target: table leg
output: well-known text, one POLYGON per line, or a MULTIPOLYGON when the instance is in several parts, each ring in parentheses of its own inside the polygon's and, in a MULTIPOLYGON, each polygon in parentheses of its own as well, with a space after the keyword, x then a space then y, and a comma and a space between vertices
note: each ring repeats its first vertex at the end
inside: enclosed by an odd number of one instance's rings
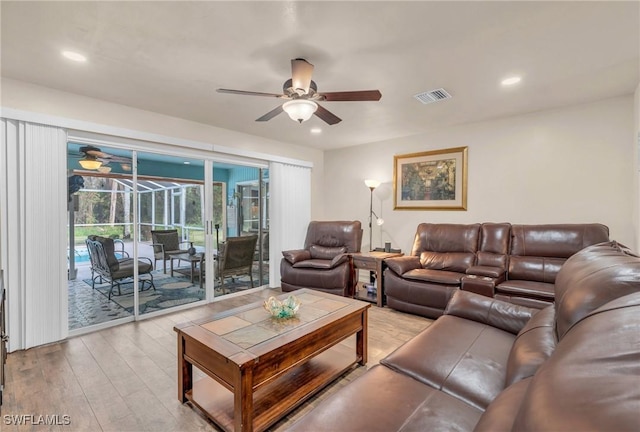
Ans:
POLYGON ((368 322, 368 318, 367 309, 365 309, 362 314, 362 329, 356 333, 356 354, 358 359, 360 359, 358 363, 363 366, 366 365, 368 358, 367 359, 368 351, 368 339, 367 334, 368 322))
POLYGON ((181 403, 187 402, 186 393, 192 389, 192 365, 184 359, 184 347, 185 341, 183 336, 178 335, 177 340, 178 345, 177 349, 178 367, 178 398, 181 403))
POLYGON ((253 372, 251 368, 247 368, 239 371, 238 381, 234 387, 234 431, 251 432, 253 431, 253 387, 252 383, 253 379, 253 372))
POLYGON ((170 274, 172 278, 174 276, 174 272, 173 259, 174 258, 170 257, 170 274))
POLYGON ((191 260, 190 262, 191 264, 190 277, 190 281, 193 285, 194 280, 195 262, 196 261, 191 260))

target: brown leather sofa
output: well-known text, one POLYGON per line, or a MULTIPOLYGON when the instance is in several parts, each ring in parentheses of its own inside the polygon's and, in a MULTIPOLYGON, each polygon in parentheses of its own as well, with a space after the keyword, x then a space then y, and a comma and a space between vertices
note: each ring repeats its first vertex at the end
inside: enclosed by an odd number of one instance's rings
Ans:
POLYGON ((292 431, 560 431, 635 431, 640 430, 640 299, 640 258, 613 241, 588 247, 567 260, 555 279, 556 303, 540 310, 510 303, 460 290, 456 291, 444 314, 425 330, 357 379, 330 396, 291 427, 292 431))
POLYGON ((609 240, 608 228, 600 224, 512 225, 508 223, 458 224, 423 224, 418 226, 410 256, 386 259, 387 268, 384 275, 386 297, 388 306, 395 309, 432 318, 436 318, 442 314, 453 294, 460 289, 534 308, 542 309, 554 301, 554 284, 557 273, 567 258, 587 246, 609 240))
POLYGON ((288 292, 303 288, 309 288, 329 293, 345 296, 353 296, 354 278, 354 272, 350 254, 360 252, 362 237, 362 230, 360 221, 313 221, 309 224, 303 249, 284 251, 280 269, 281 273, 281 287, 283 291, 288 292))

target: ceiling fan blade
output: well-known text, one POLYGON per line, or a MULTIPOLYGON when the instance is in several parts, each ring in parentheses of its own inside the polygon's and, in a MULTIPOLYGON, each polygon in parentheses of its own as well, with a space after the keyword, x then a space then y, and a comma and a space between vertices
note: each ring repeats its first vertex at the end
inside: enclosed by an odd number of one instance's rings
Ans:
POLYGON ((282 104, 274 109, 270 111, 256 120, 257 121, 267 121, 271 119, 279 114, 283 112, 282 104))
POLYGON ((318 104, 317 110, 316 110, 314 114, 327 123, 327 124, 332 125, 336 124, 342 121, 340 118, 335 115, 318 104))
POLYGON ((110 156, 106 153, 102 152, 99 148, 92 146, 83 146, 78 150, 82 153, 86 155, 90 155, 96 157, 107 157, 110 156))
POLYGON ((107 155, 107 157, 101 158, 100 159, 104 161, 102 162, 108 161, 122 163, 131 163, 133 159, 129 158, 120 156, 111 155, 107 155))
POLYGON ((292 86, 294 90, 300 89, 304 91, 304 94, 308 94, 312 76, 314 66, 305 60, 300 58, 291 60, 292 78, 292 86))
POLYGON ((321 96, 321 100, 328 101, 377 101, 381 99, 381 94, 379 90, 366 90, 362 91, 356 91, 334 92, 325 92, 318 94, 321 96))
POLYGON ((285 98, 286 96, 282 94, 269 93, 259 92, 248 91, 228 89, 217 89, 216 91, 219 93, 223 93, 243 95, 256 96, 261 96, 281 98, 285 98))

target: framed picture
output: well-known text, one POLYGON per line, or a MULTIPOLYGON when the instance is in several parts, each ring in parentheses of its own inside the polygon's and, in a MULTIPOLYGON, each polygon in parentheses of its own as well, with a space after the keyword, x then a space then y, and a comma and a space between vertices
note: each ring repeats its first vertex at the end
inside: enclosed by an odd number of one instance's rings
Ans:
POLYGON ((467 147, 455 148, 394 156, 394 209, 401 210, 466 210, 467 204, 467 147))

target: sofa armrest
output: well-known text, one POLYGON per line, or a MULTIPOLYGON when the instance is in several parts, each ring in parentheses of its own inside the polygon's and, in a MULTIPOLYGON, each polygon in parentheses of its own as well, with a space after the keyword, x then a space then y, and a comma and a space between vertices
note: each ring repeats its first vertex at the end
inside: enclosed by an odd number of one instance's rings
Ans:
POLYGON ((347 253, 343 253, 338 255, 333 258, 331 262, 331 266, 332 268, 337 266, 343 263, 348 261, 351 255, 347 253))
POLYGON ((286 261, 293 265, 298 262, 311 259, 311 255, 309 251, 305 249, 301 249, 297 250, 282 251, 283 256, 286 261))
POLYGON ((449 302, 444 312, 444 315, 451 315, 485 324, 517 335, 518 333, 538 310, 498 300, 466 291, 457 290, 449 302))
POLYGON ((389 258, 385 260, 385 264, 393 271, 400 276, 409 271, 417 269, 422 268, 419 257, 415 256, 404 256, 402 257, 389 258))
POLYGON ((488 297, 493 298, 495 294, 496 279, 490 277, 482 276, 471 275, 467 275, 461 278, 461 284, 460 289, 466 291, 482 295, 488 297))

